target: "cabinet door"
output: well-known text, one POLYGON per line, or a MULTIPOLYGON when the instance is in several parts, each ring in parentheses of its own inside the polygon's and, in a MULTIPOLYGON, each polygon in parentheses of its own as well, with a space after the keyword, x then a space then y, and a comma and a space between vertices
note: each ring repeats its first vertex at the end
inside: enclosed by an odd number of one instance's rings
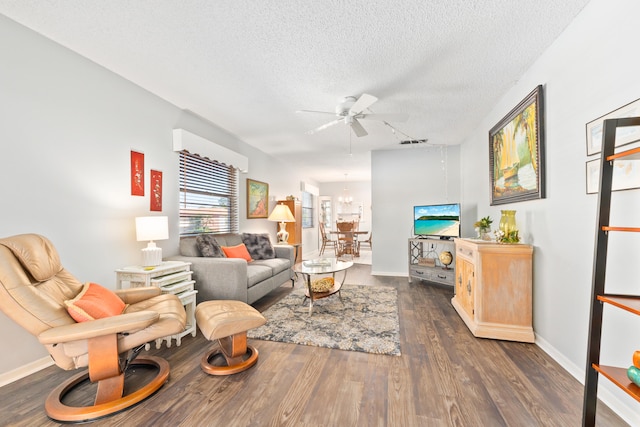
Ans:
POLYGON ((475 277, 474 266, 470 261, 458 256, 456 270, 456 297, 463 308, 466 311, 470 318, 474 318, 474 304, 475 282, 475 277))

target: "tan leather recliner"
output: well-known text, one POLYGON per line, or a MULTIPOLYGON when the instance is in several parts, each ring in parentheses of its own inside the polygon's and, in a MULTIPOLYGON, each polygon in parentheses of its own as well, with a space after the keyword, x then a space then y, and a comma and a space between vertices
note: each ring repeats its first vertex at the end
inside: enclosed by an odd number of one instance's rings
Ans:
POLYGON ((175 295, 163 294, 157 287, 116 290, 116 294, 128 305, 120 315, 78 323, 68 314, 65 300, 73 299, 84 286, 61 265, 57 251, 48 239, 36 234, 24 234, 0 239, 0 308, 6 315, 35 336, 46 348, 57 365, 66 370, 88 367, 88 371, 78 374, 52 391, 45 402, 46 413, 52 419, 65 422, 85 421, 109 415, 134 405, 157 391, 168 380, 169 366, 167 361, 158 357, 136 357, 146 344, 184 330, 186 319, 184 307, 175 295), (61 399, 74 387, 88 378, 98 383, 94 407, 73 407, 63 404, 61 399), (129 365, 151 365, 158 369, 157 375, 143 387, 124 396, 124 372, 129 365))

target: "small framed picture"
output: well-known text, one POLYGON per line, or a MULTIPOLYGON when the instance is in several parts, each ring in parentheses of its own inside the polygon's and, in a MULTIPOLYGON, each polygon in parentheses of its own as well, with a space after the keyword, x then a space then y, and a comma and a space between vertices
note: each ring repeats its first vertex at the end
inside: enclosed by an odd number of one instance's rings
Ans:
POLYGON ((264 218, 268 218, 269 184, 251 179, 247 179, 247 186, 246 190, 247 198, 247 219, 264 218))
POLYGON ((162 211, 162 172, 157 170, 150 170, 150 195, 151 193, 150 202, 150 211, 162 211))
MULTIPOLYGON (((586 124, 586 146, 587 156, 589 156, 600 153, 602 148, 603 128, 603 124, 605 119, 635 117, 640 116, 640 98, 592 121, 586 124)), ((640 140, 640 127, 626 127, 618 129, 616 133, 616 137, 615 148, 640 140)))
MULTIPOLYGON (((615 160, 613 165, 612 186, 612 191, 617 191, 640 188, 640 160, 615 160)), ((597 158, 586 162, 586 194, 597 194, 599 190, 600 175, 601 167, 601 159, 597 158)))
POLYGON ((131 150, 130 155, 131 195, 136 196, 144 196, 144 153, 131 150))

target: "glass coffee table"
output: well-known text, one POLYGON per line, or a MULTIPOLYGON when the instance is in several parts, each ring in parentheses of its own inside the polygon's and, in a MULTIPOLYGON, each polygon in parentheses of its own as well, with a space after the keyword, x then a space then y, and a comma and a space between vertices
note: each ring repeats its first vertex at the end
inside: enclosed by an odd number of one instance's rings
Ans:
POLYGON ((294 272, 302 274, 306 287, 304 296, 310 300, 309 307, 309 315, 311 315, 313 310, 313 301, 330 296, 337 292, 341 299, 340 291, 347 275, 347 269, 353 266, 353 261, 341 261, 335 258, 322 258, 304 261, 294 265, 294 272), (330 273, 333 280, 333 286, 328 290, 320 292, 314 292, 312 289, 312 275, 326 275, 330 273), (343 270, 344 274, 341 282, 335 281, 335 274, 343 270))

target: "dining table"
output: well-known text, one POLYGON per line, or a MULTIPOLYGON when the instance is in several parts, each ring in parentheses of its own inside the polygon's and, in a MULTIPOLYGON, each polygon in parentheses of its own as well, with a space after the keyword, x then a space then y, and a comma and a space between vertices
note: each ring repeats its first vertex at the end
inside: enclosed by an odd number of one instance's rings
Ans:
MULTIPOLYGON (((343 230, 331 230, 330 233, 331 234, 337 235, 339 242, 341 235, 348 240, 353 240, 353 246, 351 250, 350 249, 350 254, 355 257, 359 257, 359 252, 358 235, 365 235, 369 233, 368 231, 358 230, 353 230, 349 231, 343 230), (349 239, 350 235, 351 239, 349 239)), ((339 251, 338 256, 346 254, 339 251)))

